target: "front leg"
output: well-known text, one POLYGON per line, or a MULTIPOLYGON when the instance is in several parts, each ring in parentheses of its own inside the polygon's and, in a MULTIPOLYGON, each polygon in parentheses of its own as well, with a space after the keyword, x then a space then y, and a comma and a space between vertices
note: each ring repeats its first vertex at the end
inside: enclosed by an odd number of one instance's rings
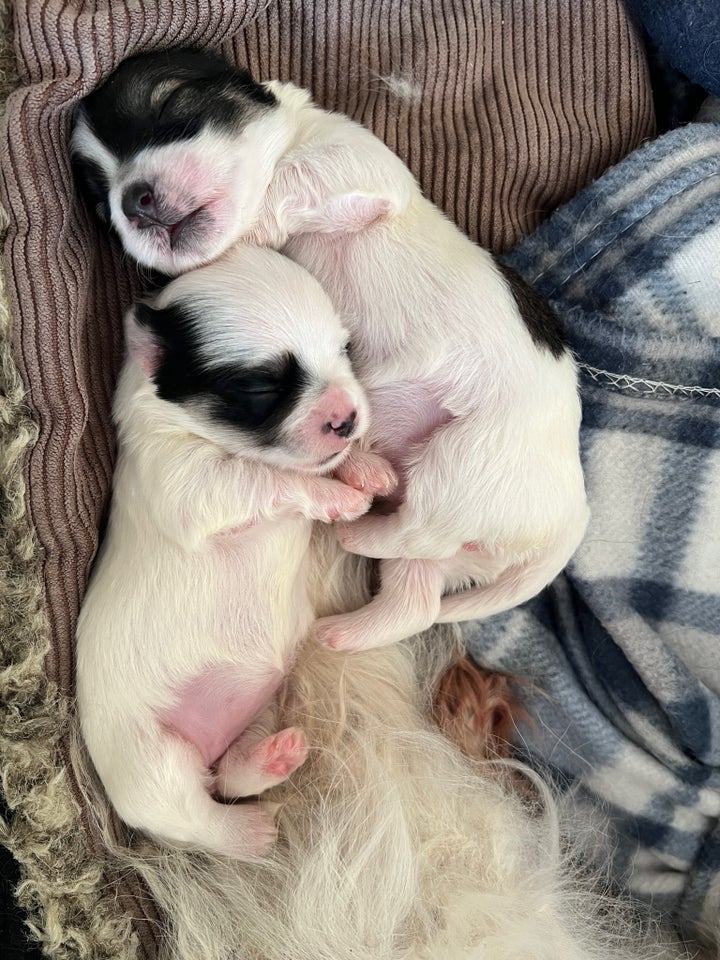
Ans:
POLYGON ((372 492, 360 490, 332 478, 297 475, 290 484, 286 483, 278 494, 274 507, 279 514, 290 513, 327 523, 338 521, 351 521, 363 515, 370 507, 372 500, 372 492))
POLYGON ((406 525, 407 517, 402 508, 391 514, 373 513, 351 523, 338 524, 337 533, 339 542, 348 552, 375 559, 403 558, 407 559, 444 560, 455 556, 462 545, 453 540, 444 542, 442 538, 414 525, 409 530, 406 525))
POLYGON ((325 522, 344 521, 354 521, 368 510, 375 495, 385 495, 393 489, 397 482, 396 474, 390 464, 378 455, 354 448, 336 469, 332 477, 310 476, 299 474, 287 474, 278 492, 277 507, 281 509, 283 505, 300 512, 309 518, 325 522))
MULTIPOLYGON (((366 189, 366 176, 360 176, 362 184, 354 182, 359 178, 353 169, 348 180, 347 146, 328 145, 323 150, 313 143, 310 149, 298 151, 293 161, 279 165, 268 188, 262 209, 257 221, 245 237, 248 242, 281 250, 298 235, 310 233, 352 233, 359 232, 380 221, 391 219, 403 213, 409 203, 410 195, 404 169, 400 177, 375 189, 366 189)), ((381 169, 387 165, 388 152, 385 146, 370 138, 363 146, 366 158, 379 147, 381 169)), ((401 163, 393 156, 392 163, 401 163)))
POLYGON ((445 579, 442 565, 433 561, 411 560, 386 560, 380 566, 381 586, 379 591, 367 605, 354 612, 321 618, 315 624, 313 632, 317 640, 331 649, 341 651, 358 651, 391 644, 429 628, 438 618, 445 579))
POLYGON ((291 515, 327 522, 353 520, 365 513, 372 502, 373 487, 360 490, 333 478, 281 469, 246 459, 217 454, 209 444, 200 441, 175 446, 156 444, 152 452, 152 469, 147 471, 147 497, 153 504, 157 519, 168 534, 190 549, 200 547, 209 537, 230 533, 237 533, 261 521, 291 515))
POLYGON ((333 473, 334 477, 346 484, 359 490, 368 492, 375 496, 387 497, 397 487, 398 477, 390 462, 379 455, 356 446, 333 473))

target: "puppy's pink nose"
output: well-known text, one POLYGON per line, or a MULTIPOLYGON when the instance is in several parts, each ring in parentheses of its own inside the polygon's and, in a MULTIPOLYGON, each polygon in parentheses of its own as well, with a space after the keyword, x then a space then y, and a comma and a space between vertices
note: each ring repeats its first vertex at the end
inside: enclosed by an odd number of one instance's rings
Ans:
POLYGON ((355 429, 357 417, 357 412, 353 409, 345 418, 335 417, 323 425, 321 429, 324 434, 332 432, 342 438, 349 438, 355 429))

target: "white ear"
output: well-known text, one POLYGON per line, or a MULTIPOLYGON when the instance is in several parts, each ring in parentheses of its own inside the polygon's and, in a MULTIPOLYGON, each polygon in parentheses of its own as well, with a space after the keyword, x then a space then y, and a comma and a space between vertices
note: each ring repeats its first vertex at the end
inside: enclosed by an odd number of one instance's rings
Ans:
POLYGON ((354 191, 326 197, 306 196, 296 193, 285 197, 278 211, 278 222, 287 237, 294 234, 319 232, 326 233, 350 233, 359 232, 377 221, 391 218, 400 212, 400 208, 393 200, 377 194, 361 191, 354 191))
POLYGON ((331 197, 318 206, 317 214, 324 222, 326 231, 353 232, 359 231, 380 220, 387 219, 399 212, 392 200, 379 195, 358 191, 331 197))
POLYGON ((162 357, 163 349, 149 320, 154 310, 145 304, 139 302, 129 310, 125 322, 126 344, 128 352, 135 360, 143 372, 149 379, 153 379, 162 357))

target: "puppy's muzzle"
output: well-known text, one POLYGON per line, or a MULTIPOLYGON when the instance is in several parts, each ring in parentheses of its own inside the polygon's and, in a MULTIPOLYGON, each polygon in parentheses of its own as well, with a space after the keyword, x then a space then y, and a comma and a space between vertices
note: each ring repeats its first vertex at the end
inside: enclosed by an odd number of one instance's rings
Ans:
POLYGON ((187 228, 195 221, 199 210, 193 210, 180 217, 177 212, 163 208, 151 184, 143 181, 139 181, 132 184, 124 190, 121 200, 121 208, 128 221, 138 229, 158 228, 167 234, 171 248, 175 248, 181 241, 187 232, 187 228))

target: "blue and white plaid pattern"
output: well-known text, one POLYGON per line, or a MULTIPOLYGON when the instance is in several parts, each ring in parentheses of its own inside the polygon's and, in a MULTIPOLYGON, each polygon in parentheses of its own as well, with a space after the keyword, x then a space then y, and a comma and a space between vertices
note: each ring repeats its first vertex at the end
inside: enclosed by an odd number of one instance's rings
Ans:
POLYGON ((720 293, 720 125, 697 123, 674 131, 640 149, 587 188, 516 249, 508 259, 557 308, 581 365, 584 416, 581 440, 592 517, 587 535, 564 575, 533 602, 494 619, 464 625, 469 649, 482 665, 519 674, 538 688, 528 692, 533 721, 519 731, 528 756, 574 788, 578 803, 599 801, 618 831, 607 851, 615 876, 639 896, 674 915, 686 933, 716 941, 720 934, 720 293))

